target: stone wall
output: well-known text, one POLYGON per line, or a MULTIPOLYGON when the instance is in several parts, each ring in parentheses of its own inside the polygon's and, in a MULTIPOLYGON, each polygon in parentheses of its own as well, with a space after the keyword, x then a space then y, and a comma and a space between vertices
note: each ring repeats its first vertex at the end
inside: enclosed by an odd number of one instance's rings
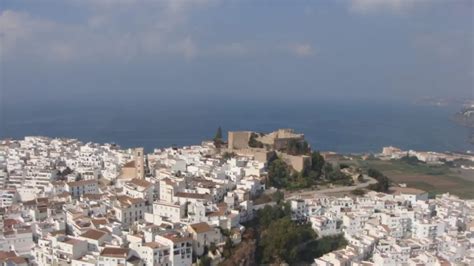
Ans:
POLYGON ((306 166, 311 166, 311 157, 307 155, 301 155, 297 156, 291 155, 284 153, 279 152, 278 155, 280 157, 289 165, 295 170, 298 171, 302 171, 305 167, 306 166))
POLYGON ((230 150, 235 149, 244 149, 249 148, 248 143, 250 138, 251 132, 252 131, 229 131, 228 134, 228 147, 230 150))

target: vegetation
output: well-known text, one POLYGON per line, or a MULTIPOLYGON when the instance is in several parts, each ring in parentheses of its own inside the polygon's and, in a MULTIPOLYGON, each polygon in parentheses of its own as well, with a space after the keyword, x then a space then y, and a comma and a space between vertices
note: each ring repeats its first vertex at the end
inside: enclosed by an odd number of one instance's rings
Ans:
POLYGON ((206 255, 204 256, 202 256, 199 260, 197 264, 199 266, 210 266, 211 264, 211 259, 206 255))
POLYGON ((290 265, 311 263, 313 259, 331 251, 341 248, 347 244, 342 235, 333 237, 328 237, 317 239, 317 235, 311 227, 309 223, 303 224, 297 224, 291 220, 291 211, 289 205, 281 203, 272 207, 268 206, 258 211, 254 223, 249 226, 257 232, 256 240, 257 238, 256 265, 276 263, 289 263, 290 265))
POLYGON ((334 184, 347 185, 353 185, 353 179, 349 176, 342 172, 341 171, 340 169, 333 169, 333 170, 327 173, 326 178, 334 184))
POLYGON ((257 140, 258 134, 254 132, 252 132, 249 139, 248 143, 249 147, 256 148, 262 148, 264 147, 263 143, 257 140))
POLYGON ((343 162, 351 163, 361 168, 366 171, 370 168, 376 169, 380 171, 393 182, 398 183, 405 183, 407 186, 424 190, 432 194, 443 193, 448 192, 459 196, 463 198, 468 198, 472 199, 474 196, 474 178, 471 171, 464 171, 458 168, 452 168, 454 165, 446 164, 435 165, 423 163, 415 164, 410 164, 403 160, 366 160, 358 159, 349 161, 344 160, 343 162))
POLYGON ((269 162, 268 171, 268 181, 269 185, 278 188, 283 188, 292 190, 308 188, 322 180, 322 178, 334 184, 345 185, 352 185, 353 181, 351 177, 341 172, 339 168, 334 168, 332 164, 325 162, 324 158, 317 152, 313 152, 311 156, 313 162, 311 166, 306 167, 303 171, 299 172, 292 170, 282 159, 277 158, 269 162))
POLYGON ((321 176, 324 165, 325 165, 325 161, 323 156, 318 152, 313 152, 312 155, 312 163, 311 170, 316 172, 316 173, 318 177, 321 176))
POLYGON ((356 190, 352 190, 351 193, 356 196, 362 196, 366 194, 366 191, 362 189, 354 189, 356 190))
POLYGON ((470 167, 474 166, 474 161, 472 161, 465 159, 455 159, 457 160, 449 161, 445 161, 444 164, 449 167, 452 168, 458 168, 462 166, 462 165, 470 167))
POLYGON ((228 238, 227 236, 223 249, 223 256, 224 258, 228 258, 230 257, 232 253, 232 249, 233 245, 232 241, 229 236, 228 238))
POLYGON ((270 185, 277 188, 282 188, 287 186, 289 181, 291 172, 289 168, 285 162, 282 159, 278 158, 269 163, 268 169, 268 173, 269 181, 270 185))
POLYGON ((220 148, 222 146, 223 142, 222 137, 223 137, 222 132, 222 130, 220 126, 219 126, 216 132, 214 139, 213 139, 215 147, 218 148, 220 148))
POLYGON ((298 261, 306 251, 305 246, 307 243, 316 239, 316 234, 309 224, 299 225, 291 221, 290 217, 283 217, 283 218, 272 221, 262 235, 261 241, 259 245, 262 250, 262 259, 261 263, 267 264, 268 263, 284 261, 290 263, 294 263, 298 261))
POLYGON ((266 204, 267 203, 274 201, 274 197, 272 193, 272 195, 270 195, 266 193, 260 193, 255 197, 253 199, 254 205, 266 204))
POLYGON ((216 252, 217 248, 215 242, 211 242, 209 247, 209 251, 214 254, 216 252))
POLYGON ((242 242, 234 247, 231 252, 230 257, 225 258, 219 265, 223 266, 246 265, 255 265, 256 241, 256 234, 254 228, 247 228, 242 237, 242 242))
POLYGON ((282 203, 282 202, 284 199, 284 193, 279 190, 276 191, 276 192, 272 194, 272 200, 278 204, 282 203))
POLYGON ((405 162, 405 163, 413 165, 423 164, 425 163, 421 161, 415 156, 411 156, 407 155, 405 156, 401 158, 400 157, 400 161, 405 162))
POLYGON ((233 152, 226 152, 222 154, 222 160, 225 161, 229 160, 230 159, 235 157, 237 155, 233 152))
POLYGON ((378 183, 369 185, 369 189, 379 192, 388 192, 389 190, 390 184, 390 180, 381 172, 375 169, 369 168, 368 171, 368 176, 372 177, 378 181, 376 182, 378 183))
POLYGON ((350 168, 350 165, 345 163, 340 163, 339 166, 340 169, 350 168))
POLYGON ((67 167, 62 171, 58 170, 57 173, 57 175, 56 179, 59 180, 65 180, 67 175, 72 174, 74 172, 71 168, 67 167))
POLYGON ((73 173, 73 170, 71 168, 67 167, 59 174, 64 177, 68 175, 73 173))
POLYGON ((305 141, 302 142, 294 139, 292 139, 288 142, 288 146, 285 152, 291 155, 300 155, 309 154, 310 150, 309 144, 305 141))

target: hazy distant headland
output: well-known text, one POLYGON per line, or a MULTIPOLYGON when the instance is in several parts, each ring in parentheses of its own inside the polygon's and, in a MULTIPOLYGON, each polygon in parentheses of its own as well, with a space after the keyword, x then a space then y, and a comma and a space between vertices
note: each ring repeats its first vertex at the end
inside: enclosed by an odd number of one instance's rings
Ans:
POLYGON ((472 107, 467 107, 458 112, 454 115, 454 120, 458 123, 464 126, 474 128, 474 106, 470 106, 472 107))

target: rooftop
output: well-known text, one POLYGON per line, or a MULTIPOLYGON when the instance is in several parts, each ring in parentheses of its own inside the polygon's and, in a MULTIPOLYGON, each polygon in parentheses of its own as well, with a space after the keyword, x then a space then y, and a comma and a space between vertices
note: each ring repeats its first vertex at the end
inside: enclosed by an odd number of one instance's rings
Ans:
POLYGON ((213 230, 209 225, 207 222, 201 222, 199 223, 191 224, 190 227, 197 233, 201 233, 208 232, 213 230))
POLYGON ((122 258, 126 258, 128 257, 129 249, 127 248, 125 248, 105 247, 100 254, 100 256, 111 257, 122 258))
POLYGON ((101 238, 107 234, 106 232, 99 230, 94 229, 90 229, 81 235, 79 236, 86 238, 97 240, 101 238))

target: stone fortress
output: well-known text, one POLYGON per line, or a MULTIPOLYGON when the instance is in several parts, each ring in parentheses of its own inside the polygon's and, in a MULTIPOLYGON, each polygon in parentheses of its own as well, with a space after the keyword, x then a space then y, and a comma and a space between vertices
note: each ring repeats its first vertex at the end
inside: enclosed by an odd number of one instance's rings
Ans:
POLYGON ((293 129, 279 129, 270 133, 259 133, 251 131, 228 131, 228 143, 227 152, 233 152, 239 155, 253 156, 257 160, 261 162, 266 162, 273 156, 277 155, 281 158, 296 171, 302 171, 307 166, 311 166, 311 157, 308 153, 296 154, 291 154, 288 152, 291 145, 299 145, 301 148, 307 145, 303 134, 295 133, 293 129))

